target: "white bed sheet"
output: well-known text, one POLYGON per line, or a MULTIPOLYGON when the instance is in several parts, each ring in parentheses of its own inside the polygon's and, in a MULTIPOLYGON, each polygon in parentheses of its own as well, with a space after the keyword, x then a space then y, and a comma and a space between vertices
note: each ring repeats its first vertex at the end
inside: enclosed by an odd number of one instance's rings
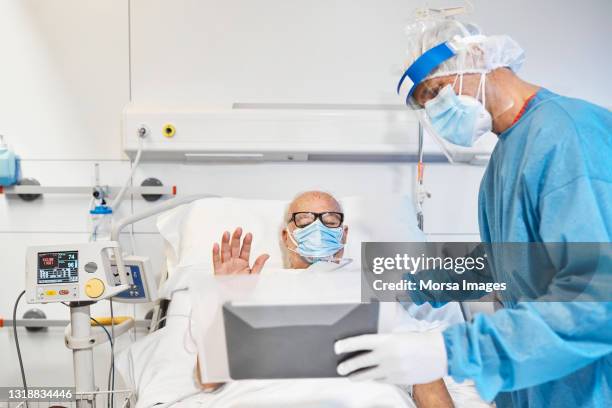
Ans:
POLYGON ((182 396, 194 394, 200 390, 195 378, 197 353, 195 345, 191 338, 189 330, 191 303, 189 294, 187 290, 177 290, 172 297, 164 327, 138 340, 127 349, 118 353, 115 359, 115 368, 127 388, 132 389, 137 402, 136 407, 150 407, 158 403, 167 403, 173 401, 182 396))
POLYGON ((172 405, 176 407, 221 408, 367 408, 412 408, 416 406, 405 391, 393 385, 370 382, 366 383, 358 383, 345 379, 332 379, 314 380, 287 381, 242 381, 227 384, 220 392, 213 394, 199 393, 184 399, 172 405))
MULTIPOLYGON (((363 383, 352 382, 347 379, 327 379, 323 380, 275 381, 244 381, 231 383, 217 393, 213 394, 199 393, 185 397, 169 406, 175 407, 202 408, 361 408, 416 408, 415 404, 405 391, 397 386, 373 382, 363 383)), ((444 378, 445 382, 456 408, 491 408, 491 405, 483 401, 478 395, 471 383, 458 384, 450 378, 444 378)))

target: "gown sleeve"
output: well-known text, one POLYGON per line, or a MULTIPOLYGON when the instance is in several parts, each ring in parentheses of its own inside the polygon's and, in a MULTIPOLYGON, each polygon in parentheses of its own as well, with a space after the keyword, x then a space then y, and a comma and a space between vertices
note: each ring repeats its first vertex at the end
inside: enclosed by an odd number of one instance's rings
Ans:
POLYGON ((540 233, 544 242, 568 243, 563 251, 554 251, 551 261, 560 265, 545 296, 551 301, 520 302, 513 308, 500 310, 492 315, 477 315, 472 322, 452 326, 443 333, 448 357, 449 372, 455 380, 473 379, 483 399, 492 400, 499 391, 511 391, 540 384, 563 377, 603 357, 612 352, 612 331, 609 326, 612 316, 612 302, 608 301, 612 293, 612 261, 609 224, 612 218, 609 204, 612 200, 612 184, 583 175, 547 194, 540 201, 540 233), (572 243, 592 242, 597 251, 596 262, 587 262, 572 243), (558 293, 572 293, 584 300, 553 301, 558 293), (585 275, 589 281, 585 285, 585 275))

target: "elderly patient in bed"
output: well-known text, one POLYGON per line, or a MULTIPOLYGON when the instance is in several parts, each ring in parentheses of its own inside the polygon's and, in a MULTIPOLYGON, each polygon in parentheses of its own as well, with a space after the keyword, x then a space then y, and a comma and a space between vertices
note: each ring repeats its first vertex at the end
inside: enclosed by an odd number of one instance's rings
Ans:
MULTIPOLYGON (((307 269, 323 262, 342 263, 343 247, 347 240, 349 231, 341 205, 331 194, 318 191, 310 191, 298 195, 290 204, 284 217, 285 226, 282 231, 282 242, 286 250, 288 267, 292 269, 307 269)), ((243 235, 243 228, 239 227, 231 234, 227 230, 222 235, 220 244, 214 243, 212 250, 214 273, 218 275, 237 274, 256 274, 261 271, 269 257, 267 254, 260 254, 253 262, 251 255, 251 245, 254 238, 250 232, 243 235)), ((441 379, 428 384, 414 385, 412 393, 413 398, 419 407, 453 407, 453 402, 443 380, 441 379)), ((201 384, 206 390, 216 389, 221 384, 201 384)))

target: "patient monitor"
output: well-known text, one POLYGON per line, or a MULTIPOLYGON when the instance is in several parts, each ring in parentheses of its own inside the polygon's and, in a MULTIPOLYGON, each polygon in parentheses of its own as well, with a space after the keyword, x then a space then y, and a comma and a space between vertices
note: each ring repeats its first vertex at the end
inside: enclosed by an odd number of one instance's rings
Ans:
POLYGON ((26 262, 26 293, 28 303, 77 302, 93 302, 117 295, 130 288, 130 281, 121 257, 119 243, 112 241, 102 241, 85 243, 42 246, 32 246, 27 249, 26 262), (114 253, 115 263, 121 265, 116 277, 112 273, 110 251, 114 253))
MULTIPOLYGON (((62 302, 70 307, 71 323, 66 327, 64 340, 67 347, 73 351, 74 372, 76 393, 82 397, 77 400, 77 408, 90 408, 95 406, 96 385, 95 385, 92 348, 107 340, 102 330, 91 330, 92 321, 98 325, 98 321, 91 318, 90 305, 102 299, 112 298, 133 287, 130 283, 128 272, 124 264, 119 243, 115 241, 99 241, 95 242, 28 247, 26 255, 26 298, 29 303, 47 303, 62 302), (111 266, 113 262, 116 266, 113 271, 111 266)), ((115 326, 113 321, 111 328, 113 336, 109 335, 109 341, 113 341, 114 336, 123 334, 134 326, 133 319, 127 319, 115 326)))
POLYGON ((118 242, 108 241, 86 243, 28 247, 26 261, 27 303, 77 302, 96 301, 112 297, 114 301, 134 303, 153 302, 157 297, 157 291, 154 283, 149 258, 139 256, 118 256, 118 242))
POLYGON ((105 391, 98 391, 95 383, 94 374, 93 347, 106 341, 110 341, 134 327, 134 319, 110 319, 110 333, 105 329, 92 329, 92 325, 106 324, 99 320, 91 318, 90 308, 92 304, 104 299, 133 303, 142 303, 156 300, 157 292, 148 257, 123 256, 119 242, 120 231, 126 226, 186 203, 209 195, 199 195, 170 200, 113 223, 110 241, 100 241, 72 244, 62 244, 28 247, 26 254, 26 299, 28 303, 63 303, 70 307, 70 322, 65 331, 65 344, 73 353, 75 388, 79 397, 76 402, 77 408, 94 407, 96 394, 120 392, 112 389, 105 391))

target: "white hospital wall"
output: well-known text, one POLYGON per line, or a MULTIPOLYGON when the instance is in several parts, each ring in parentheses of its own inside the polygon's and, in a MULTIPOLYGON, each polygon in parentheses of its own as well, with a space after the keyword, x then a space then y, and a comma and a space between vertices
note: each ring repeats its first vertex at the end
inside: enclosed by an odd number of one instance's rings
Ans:
MULTIPOLYGON (((0 0, 0 129, 23 158, 24 175, 37 178, 45 185, 91 185, 95 163, 99 163, 102 184, 119 185, 130 167, 121 150, 120 115, 131 94, 136 103, 218 101, 223 102, 224 90, 214 79, 224 68, 237 75, 235 90, 244 102, 258 94, 265 101, 320 101, 341 92, 333 102, 389 101, 387 92, 376 93, 394 73, 388 64, 381 80, 374 73, 352 63, 334 59, 324 47, 308 48, 309 39, 366 53, 373 59, 403 52, 386 48, 398 47, 395 29, 401 29, 415 3, 406 0, 310 2, 260 0, 206 1, 132 1, 133 12, 145 20, 132 21, 133 76, 130 88, 128 33, 128 3, 124 0, 89 1, 77 0, 0 0), (232 48, 212 49, 223 62, 213 62, 207 75, 192 70, 183 59, 188 57, 203 65, 207 57, 195 40, 184 37, 205 21, 224 34, 223 44, 237 48, 242 59, 249 55, 241 46, 248 43, 249 34, 214 16, 236 16, 236 21, 248 25, 250 17, 257 16, 265 21, 259 28, 271 27, 283 12, 291 14, 292 5, 301 11, 282 34, 269 32, 268 39, 282 45, 283 37, 299 40, 299 49, 287 51, 296 67, 303 63, 313 75, 307 86, 277 69, 277 56, 253 54, 230 65, 232 48), (323 26, 337 23, 338 38, 318 38, 314 22, 319 18, 323 26), (251 66, 257 74, 258 86, 242 78, 251 66), (370 41, 351 44, 337 40, 353 36, 359 39, 370 37, 370 41), (159 34, 142 35, 154 25, 159 34), (360 73, 367 83, 359 83, 360 73)), ((473 18, 489 32, 508 32, 525 47, 528 58, 523 72, 526 78, 562 93, 583 97, 611 107, 608 71, 612 58, 607 41, 612 35, 606 16, 612 15, 612 3, 606 0, 585 2, 563 1, 479 1, 473 18)), ((158 177, 166 184, 176 184, 180 194, 205 192, 234 197, 287 198, 299 190, 318 187, 342 195, 375 194, 383 199, 386 194, 412 191, 413 164, 367 163, 274 163, 253 165, 146 163, 136 172, 135 183, 147 177, 158 177)), ((10 317, 14 300, 24 285, 24 252, 26 245, 82 241, 87 238, 87 196, 47 196, 33 204, 0 196, 0 317, 10 317)), ((432 195, 425 208, 425 227, 431 240, 477 240, 476 195, 483 168, 434 164, 426 167, 426 184, 432 195)), ((64 385, 72 383, 71 354, 63 347, 62 330, 51 330, 45 334, 20 332, 29 383, 64 385)), ((0 328, 0 387, 20 384, 12 334, 7 328, 0 328)), ((149 255, 159 267, 161 242, 148 221, 135 227, 137 252, 149 255)), ((103 388, 107 367, 107 346, 96 349, 96 379, 103 388)), ((68 318, 62 305, 37 305, 51 318, 68 318)), ((124 203, 124 213, 146 207, 149 203, 137 199, 124 203)), ((94 306, 94 315, 108 314, 107 302, 94 306)), ((131 313, 131 307, 117 307, 120 312, 131 313)), ((20 305, 19 316, 31 306, 20 305)), ((138 308, 139 317, 147 308, 138 308)))

